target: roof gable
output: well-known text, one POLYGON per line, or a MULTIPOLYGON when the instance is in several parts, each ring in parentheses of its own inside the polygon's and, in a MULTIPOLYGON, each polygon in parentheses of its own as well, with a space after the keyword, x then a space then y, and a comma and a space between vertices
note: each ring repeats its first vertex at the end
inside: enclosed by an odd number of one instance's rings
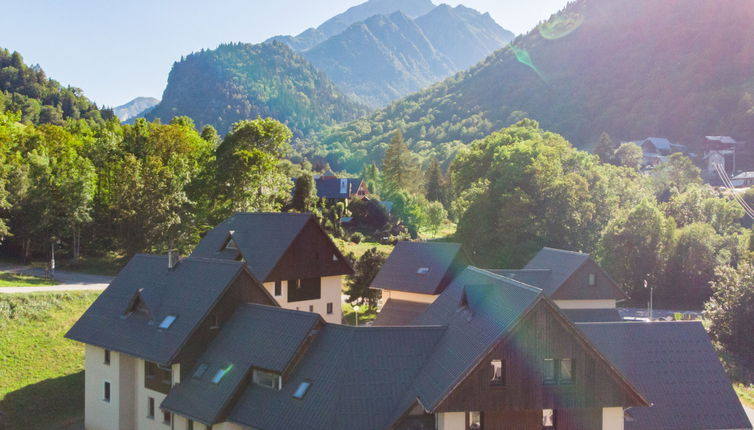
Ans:
POLYGON ((349 197, 357 192, 363 184, 363 180, 360 178, 340 178, 323 176, 315 179, 315 182, 318 198, 341 199, 349 198, 349 197))
POLYGON ((461 244, 436 242, 398 242, 396 246, 372 282, 371 288, 399 291, 431 295, 440 294, 456 272, 466 266, 466 260, 462 253, 461 244))
POLYGON ((67 338, 140 357, 146 360, 169 365, 199 324, 238 276, 251 276, 239 262, 190 258, 181 260, 174 269, 168 269, 167 256, 138 255, 133 258, 67 333, 67 338), (149 316, 124 314, 132 304, 144 301, 149 310, 149 316), (167 316, 173 316, 176 320, 166 329, 160 329, 159 324, 167 316))

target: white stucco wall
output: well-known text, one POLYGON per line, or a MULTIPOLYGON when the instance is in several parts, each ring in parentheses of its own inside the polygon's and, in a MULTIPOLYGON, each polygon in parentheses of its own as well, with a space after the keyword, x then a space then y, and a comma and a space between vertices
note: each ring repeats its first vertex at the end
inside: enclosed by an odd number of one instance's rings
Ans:
POLYGON ((274 291, 274 282, 268 282, 263 284, 266 289, 275 299, 281 307, 294 310, 309 311, 311 306, 313 306, 313 312, 320 314, 326 322, 341 324, 342 318, 341 300, 342 294, 342 276, 321 277, 321 295, 320 299, 294 302, 288 302, 287 287, 287 281, 282 281, 280 296, 275 296, 274 291), (333 314, 327 314, 327 303, 333 303, 333 314))
POLYGON ((608 408, 603 408, 602 430, 624 430, 624 412, 622 407, 610 407, 608 408))
POLYGON ((438 295, 432 295, 413 293, 400 291, 390 290, 383 290, 382 300, 383 304, 387 299, 391 298, 397 300, 409 301, 413 302, 422 303, 433 303, 437 299, 438 295))
POLYGON ((447 413, 436 413, 436 430, 465 430, 465 412, 451 412, 447 413))
POLYGON ((603 300, 554 300, 555 304, 561 309, 612 309, 616 308, 616 300, 612 299, 607 299, 603 300))
MULTIPOLYGON (((144 360, 138 359, 134 361, 136 366, 135 379, 136 383, 135 396, 135 430, 164 430, 171 429, 170 424, 164 424, 163 419, 162 412, 159 406, 167 395, 146 388, 144 387, 145 371, 144 360), (155 399, 155 413, 153 418, 148 418, 148 398, 151 397, 155 399)), ((175 367, 173 371, 175 375, 175 367)))
POLYGON ((104 364, 104 349, 90 345, 85 346, 85 429, 90 430, 119 430, 120 381, 119 374, 119 353, 111 352, 110 365, 104 364), (104 381, 110 382, 110 402, 105 402, 104 397, 104 381))

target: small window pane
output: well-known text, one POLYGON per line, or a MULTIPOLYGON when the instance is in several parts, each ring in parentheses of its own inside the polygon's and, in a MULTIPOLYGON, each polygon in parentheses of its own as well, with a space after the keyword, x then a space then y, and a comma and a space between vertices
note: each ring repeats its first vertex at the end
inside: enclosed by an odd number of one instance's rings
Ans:
POLYGON ((542 419, 543 429, 554 429, 556 420, 555 411, 551 409, 544 409, 542 419))
POLYGON ((193 375, 193 378, 199 379, 203 377, 203 376, 206 372, 209 366, 205 363, 201 363, 197 368, 193 375))
POLYGON ((106 365, 110 365, 111 361, 111 354, 110 350, 105 349, 104 352, 104 364, 106 365))
POLYGON ((110 387, 110 382, 104 382, 104 401, 109 402, 110 402, 110 391, 111 385, 110 387))
POLYGON ((155 412, 155 399, 149 396, 148 401, 148 415, 146 415, 150 418, 154 418, 155 412))
POLYGON ((296 390, 293 395, 294 398, 299 399, 303 399, 311 385, 311 383, 306 381, 303 381, 296 390))
POLYGON ((482 423, 481 412, 475 411, 477 412, 469 412, 468 415, 469 420, 468 424, 468 428, 471 430, 475 430, 483 428, 482 427, 482 423))
POLYGON ((282 294, 282 282, 281 280, 277 280, 276 282, 275 280, 274 291, 274 296, 281 296, 282 294))
POLYGON ((551 383, 555 382, 555 360, 551 358, 544 358, 544 367, 543 371, 544 375, 544 382, 551 383))
POLYGON ((502 360, 497 359, 491 361, 491 378, 490 383, 493 385, 504 385, 504 366, 502 360))
POLYGON ((333 314, 333 303, 327 303, 327 314, 333 314))
POLYGON ((560 381, 565 383, 569 383, 573 381, 572 368, 572 359, 568 358, 560 359, 560 381))
POLYGON ((596 283, 596 278, 594 273, 590 273, 588 276, 589 287, 590 286, 594 286, 596 283))
POLYGON ((173 323, 176 319, 176 316, 171 315, 167 315, 162 321, 159 326, 160 329, 168 329, 173 323))
POLYGON ((172 423, 171 422, 171 413, 167 411, 163 411, 163 423, 168 424, 172 423))
POLYGON ((281 378, 278 374, 255 369, 253 371, 252 378, 253 382, 258 385, 279 390, 281 387, 281 378))

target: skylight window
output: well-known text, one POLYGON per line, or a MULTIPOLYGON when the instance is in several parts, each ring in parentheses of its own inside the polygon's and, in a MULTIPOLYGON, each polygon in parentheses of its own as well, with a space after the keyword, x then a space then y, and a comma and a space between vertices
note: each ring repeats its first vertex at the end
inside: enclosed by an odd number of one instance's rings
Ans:
POLYGON ((170 328, 172 324, 173 324, 177 317, 173 315, 167 315, 162 321, 159 326, 160 329, 166 329, 170 328))
POLYGON ((200 379, 206 372, 208 368, 208 366, 205 362, 199 365, 199 366, 196 370, 193 375, 193 378, 198 379, 200 379))
POLYGON ((307 381, 303 381, 298 387, 292 396, 296 399, 303 399, 311 385, 311 383, 307 381))
POLYGON ((417 270, 417 274, 421 275, 425 275, 429 273, 430 272, 430 268, 428 267, 421 267, 417 270))
POLYGON ((219 369, 217 371, 213 377, 211 382, 215 384, 219 384, 223 377, 227 374, 232 370, 234 366, 231 364, 227 366, 227 367, 219 369))

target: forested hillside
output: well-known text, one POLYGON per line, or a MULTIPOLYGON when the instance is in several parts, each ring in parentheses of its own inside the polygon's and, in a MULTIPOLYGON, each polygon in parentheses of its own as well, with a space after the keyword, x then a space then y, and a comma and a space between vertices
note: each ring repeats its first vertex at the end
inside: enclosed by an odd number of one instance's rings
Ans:
POLYGON ((287 124, 296 135, 302 136, 337 122, 349 121, 365 114, 365 108, 346 97, 319 71, 283 43, 257 44, 221 44, 217 49, 193 53, 175 63, 170 73, 161 103, 145 116, 149 119, 161 118, 165 123, 175 116, 189 116, 200 126, 211 124, 222 133, 228 132, 232 124, 240 120, 254 118, 258 116, 275 118, 287 124))
POLYGON ((543 127, 561 133, 578 147, 588 148, 595 144, 600 133, 606 131, 617 140, 634 139, 654 135, 693 145, 703 135, 732 135, 741 140, 751 140, 754 134, 754 11, 747 2, 713 2, 698 0, 657 2, 652 0, 581 0, 571 4, 548 21, 470 70, 395 103, 365 119, 332 128, 321 136, 321 153, 335 166, 358 170, 364 162, 380 160, 390 135, 397 128, 402 129, 411 149, 426 157, 433 154, 448 161, 458 147, 526 116, 540 121, 543 127))
POLYGON ((19 52, 10 53, 7 49, 0 49, 0 110, 19 111, 24 121, 35 123, 46 123, 59 124, 68 119, 85 119, 100 123, 104 117, 113 116, 111 111, 100 111, 97 105, 84 96, 82 90, 72 87, 64 87, 58 82, 47 77, 44 71, 38 66, 27 66, 19 52))

